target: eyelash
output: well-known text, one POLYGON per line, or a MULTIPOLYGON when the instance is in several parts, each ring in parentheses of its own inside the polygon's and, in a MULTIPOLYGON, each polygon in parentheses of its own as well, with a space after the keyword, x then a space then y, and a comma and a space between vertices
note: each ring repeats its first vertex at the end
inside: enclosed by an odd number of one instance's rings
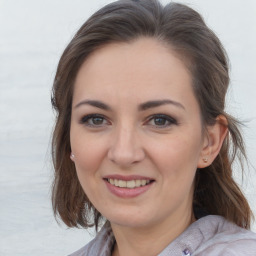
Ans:
MULTIPOLYGON (((178 124, 177 120, 167 115, 163 114, 154 114, 147 119, 144 124, 149 124, 149 125, 157 128, 160 129, 166 128, 172 125, 178 125, 178 124), (163 122, 164 120, 164 125, 150 124, 148 123, 153 120, 156 122, 156 119, 162 119, 163 122), (168 124, 165 123, 168 122, 168 124)), ((104 115, 96 114, 91 114, 84 116, 80 121, 81 124, 83 124, 87 126, 96 128, 101 127, 105 125, 104 122, 105 121, 106 121, 108 125, 110 123, 104 115), (90 123, 91 120, 93 123, 93 119, 94 119, 97 118, 102 119, 102 123, 100 124, 90 123)))
POLYGON ((104 115, 96 114, 91 114, 87 115, 83 117, 82 118, 80 121, 80 123, 86 125, 86 126, 95 127, 101 127, 103 125, 105 124, 93 124, 89 123, 90 121, 91 119, 91 122, 94 118, 98 118, 102 119, 102 122, 107 121, 109 123, 104 115))
POLYGON ((167 115, 163 114, 154 114, 156 115, 152 115, 149 119, 147 119, 146 123, 148 123, 153 120, 160 119, 164 120, 164 122, 168 122, 168 124, 160 125, 154 124, 151 126, 156 127, 160 129, 166 128, 172 125, 178 125, 178 124, 177 120, 167 115))

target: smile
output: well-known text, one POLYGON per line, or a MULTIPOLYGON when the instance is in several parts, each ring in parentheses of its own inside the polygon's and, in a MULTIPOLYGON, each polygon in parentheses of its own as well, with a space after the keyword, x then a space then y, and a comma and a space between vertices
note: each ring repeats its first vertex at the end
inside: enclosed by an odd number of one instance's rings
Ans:
POLYGON ((107 179, 108 182, 113 185, 117 187, 124 188, 130 188, 130 189, 144 186, 150 183, 152 181, 144 179, 139 180, 141 179, 131 180, 127 181, 119 179, 107 179))
POLYGON ((103 177, 103 179, 105 183, 108 190, 113 194, 118 197, 123 198, 133 198, 141 195, 145 193, 152 188, 156 180, 151 178, 152 177, 148 177, 137 175, 121 175, 113 174, 115 175, 110 175, 103 177))

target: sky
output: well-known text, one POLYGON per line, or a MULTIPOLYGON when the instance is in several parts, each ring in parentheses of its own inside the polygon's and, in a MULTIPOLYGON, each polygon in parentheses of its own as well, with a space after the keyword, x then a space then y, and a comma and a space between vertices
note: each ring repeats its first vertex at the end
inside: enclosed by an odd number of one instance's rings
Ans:
MULTIPOLYGON (((58 225, 53 216, 50 199, 50 192, 53 173, 50 156, 50 141, 54 120, 54 114, 50 102, 51 88, 58 61, 62 52, 76 31, 91 14, 110 1, 96 0, 92 1, 78 0, 0 0, 0 206, 0 255, 6 256, 13 255, 66 255, 78 249, 88 242, 93 237, 94 231, 88 230, 67 229, 64 225, 58 225)), ((250 162, 252 166, 256 167, 255 155, 256 151, 256 78, 255 74, 256 68, 256 1, 252 0, 243 1, 233 0, 192 0, 176 2, 185 3, 202 14, 206 22, 218 36, 226 49, 230 59, 231 67, 231 83, 227 101, 227 111, 247 124, 243 130, 250 162)), ((255 213, 256 209, 255 197, 256 176, 255 170, 251 167, 243 183, 243 189, 255 213)), ((242 183, 237 174, 237 182, 242 183)))

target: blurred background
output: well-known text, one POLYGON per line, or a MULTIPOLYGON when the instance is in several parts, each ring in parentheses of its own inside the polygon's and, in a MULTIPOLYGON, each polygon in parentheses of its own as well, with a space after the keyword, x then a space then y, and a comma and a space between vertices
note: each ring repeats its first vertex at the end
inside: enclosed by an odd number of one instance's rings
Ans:
MULTIPOLYGON (((0 208, 0 256, 18 255, 66 255, 85 245, 94 236, 94 230, 88 230, 68 229, 63 225, 58 225, 53 217, 50 199, 50 192, 53 173, 50 158, 50 141, 54 120, 54 115, 50 102, 51 88, 58 61, 62 52, 76 31, 89 16, 102 6, 112 1, 96 0, 92 1, 80 0, 0 0, 0 208)), ((256 1, 252 0, 243 1, 237 0, 189 0, 175 2, 185 3, 202 14, 206 22, 215 32, 223 43, 229 55, 231 64, 231 87, 228 95, 227 106, 228 112, 246 122, 246 126, 243 131, 246 141, 248 153, 252 166, 256 167, 256 86, 256 1)), ((236 174, 237 181, 241 184, 256 214, 256 176, 255 171, 252 167, 242 183, 240 175, 236 174)), ((252 227, 256 232, 256 224, 252 227)))

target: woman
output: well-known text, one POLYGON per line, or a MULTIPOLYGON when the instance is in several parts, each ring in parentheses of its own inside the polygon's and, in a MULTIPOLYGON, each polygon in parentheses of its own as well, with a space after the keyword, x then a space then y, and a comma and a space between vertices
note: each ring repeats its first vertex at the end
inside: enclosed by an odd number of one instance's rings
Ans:
POLYGON ((69 227, 77 227, 104 226, 93 241, 72 255, 122 255, 255 255, 256 247, 256 235, 249 231, 252 214, 251 210, 244 196, 232 177, 231 165, 236 156, 240 159, 245 156, 242 137, 238 129, 238 122, 224 111, 226 93, 229 82, 228 64, 224 49, 216 36, 206 25, 198 13, 184 5, 171 3, 164 7, 156 0, 121 0, 108 5, 97 12, 81 27, 64 52, 59 63, 53 88, 52 103, 57 112, 57 119, 53 137, 53 158, 55 173, 52 199, 54 211, 69 227))

